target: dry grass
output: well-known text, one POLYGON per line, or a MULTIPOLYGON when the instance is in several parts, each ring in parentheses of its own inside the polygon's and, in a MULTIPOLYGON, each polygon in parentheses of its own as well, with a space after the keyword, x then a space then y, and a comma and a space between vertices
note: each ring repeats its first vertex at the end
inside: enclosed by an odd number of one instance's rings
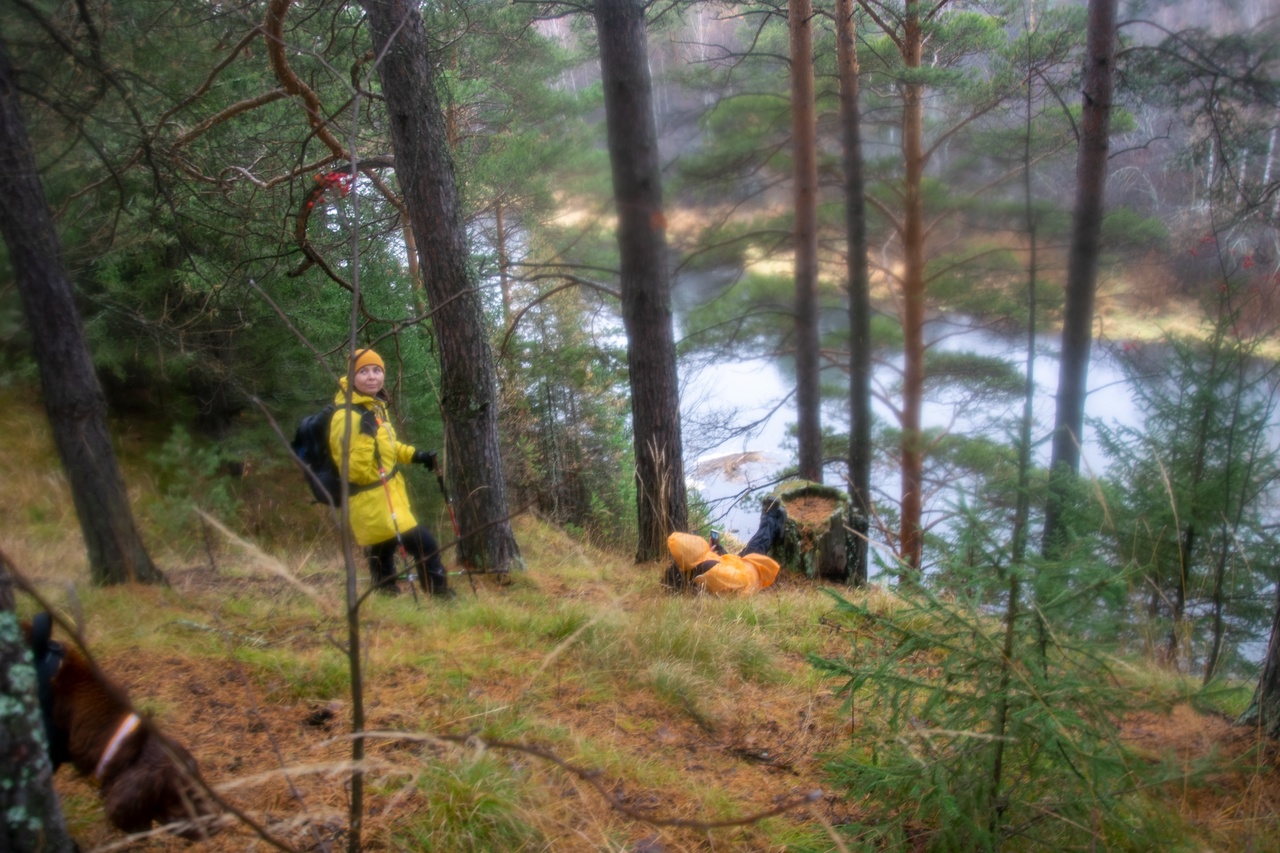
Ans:
MULTIPOLYGON (((543 529, 522 525, 523 541, 546 539, 549 567, 531 553, 532 569, 507 588, 483 578, 451 608, 401 599, 370 601, 365 616, 368 728, 390 733, 373 744, 366 836, 368 849, 475 849, 458 834, 486 804, 495 809, 496 837, 529 849, 608 850, 647 838, 661 838, 662 850, 784 849, 772 836, 796 830, 809 818, 779 818, 763 826, 710 832, 659 830, 624 819, 587 785, 549 764, 518 753, 497 755, 434 741, 431 735, 483 735, 545 747, 576 766, 599 771, 602 784, 627 805, 671 818, 728 819, 773 807, 777 798, 822 786, 818 754, 838 746, 844 735, 838 705, 796 654, 785 653, 765 626, 744 627, 743 602, 656 599, 656 566, 614 575, 593 555, 543 529)), ((348 710, 343 657, 328 641, 344 641, 333 609, 342 580, 337 566, 306 565, 322 606, 267 573, 230 561, 169 572, 172 588, 85 589, 76 577, 91 642, 109 672, 200 758, 205 774, 227 797, 295 845, 313 848, 318 837, 335 840, 345 822, 348 710)), ((90 850, 120 838, 101 822, 90 787, 67 769, 59 778, 80 844, 90 850)), ((206 845, 213 850, 253 847, 247 831, 232 828, 206 845)), ((759 600, 760 608, 813 608, 813 593, 796 587, 789 602, 759 600)), ((148 848, 182 845, 158 838, 148 848)))
MULTIPOLYGON (((588 548, 537 522, 521 521, 517 532, 531 568, 507 588, 477 576, 474 595, 464 578, 454 579, 462 597, 450 608, 409 598, 370 600, 364 610, 367 728, 387 733, 371 745, 366 848, 612 850, 644 841, 664 850, 786 849, 786 839, 816 831, 808 815, 778 818, 754 826, 719 830, 661 829, 624 818, 586 783, 540 759, 442 743, 431 736, 472 734, 532 744, 590 771, 620 802, 658 817, 721 821, 769 809, 781 798, 822 786, 818 754, 839 745, 844 735, 839 707, 802 659, 807 640, 788 653, 779 618, 808 634, 825 601, 799 583, 782 596, 746 602, 668 599, 657 591, 658 566, 636 567, 588 548)), ((83 615, 94 653, 137 701, 196 754, 207 777, 232 801, 290 843, 306 849, 344 837, 350 708, 344 658, 334 644, 344 642, 341 562, 329 548, 275 558, 220 536, 211 561, 193 565, 187 555, 165 565, 172 587, 93 588, 82 563, 57 558, 33 536, 7 540, 5 546, 48 597, 83 615)), ((58 776, 73 831, 86 850, 108 847, 123 838, 104 824, 92 787, 67 768, 58 776)), ((211 851, 265 847, 235 826, 205 845, 211 851)), ((162 836, 142 843, 149 849, 178 849, 185 844, 162 836)))
MULTIPOLYGON (((364 839, 368 850, 682 851, 836 849, 823 826, 867 818, 857 803, 828 788, 813 813, 799 810, 752 825, 705 830, 654 826, 619 813, 586 781, 537 756, 438 739, 471 735, 537 746, 586 771, 619 802, 656 817, 716 822, 767 810, 786 797, 828 787, 822 756, 850 742, 849 712, 807 662, 808 653, 836 656, 849 651, 849 637, 822 619, 832 605, 811 581, 785 576, 772 589, 748 599, 673 598, 658 592, 659 565, 633 566, 625 556, 602 553, 532 519, 520 519, 515 529, 529 567, 507 587, 477 576, 474 595, 465 578, 454 578, 460 599, 448 607, 408 597, 369 600, 362 611, 367 727, 380 733, 370 744, 364 839)), ((137 702, 195 753, 206 776, 230 801, 300 850, 345 843, 351 705, 347 688, 342 563, 320 517, 276 504, 294 531, 289 548, 261 548, 253 535, 212 533, 210 541, 156 549, 172 587, 91 587, 69 500, 38 411, 0 400, 11 444, 0 465, 8 486, 0 500, 9 524, 0 545, 58 606, 82 614, 94 653, 137 702)), ((1127 721, 1129 740, 1154 757, 1177 748, 1188 774, 1157 793, 1160 803, 1217 850, 1277 849, 1266 831, 1280 812, 1275 756, 1242 732, 1183 706, 1167 716, 1146 715, 1127 721), (1211 786, 1190 783, 1192 764, 1216 761, 1211 786)), ((125 838, 104 823, 93 787, 64 767, 57 780, 73 832, 85 851, 111 849, 125 838)), ((268 850, 245 827, 233 826, 201 847, 211 851, 268 850)), ((187 850, 186 843, 164 836, 134 843, 147 850, 187 850)), ((876 587, 865 593, 876 610, 895 607, 892 593, 876 587)), ((274 495, 277 485, 248 483, 244 494, 274 495)), ((133 456, 126 452, 126 478, 134 482, 133 456)))

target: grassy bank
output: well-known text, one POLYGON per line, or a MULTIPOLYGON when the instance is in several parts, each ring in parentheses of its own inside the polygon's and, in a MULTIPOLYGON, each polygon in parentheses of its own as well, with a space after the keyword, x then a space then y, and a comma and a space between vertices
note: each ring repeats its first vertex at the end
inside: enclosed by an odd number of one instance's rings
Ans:
MULTIPOLYGON (((735 850, 946 849, 938 822, 915 800, 847 786, 828 772, 834 756, 867 761, 904 745, 919 789, 947 784, 936 768, 982 738, 938 740, 942 712, 927 703, 948 673, 939 612, 907 607, 889 590, 848 591, 787 575, 763 594, 744 599, 671 597, 658 589, 660 568, 592 549, 533 517, 518 518, 515 530, 529 568, 507 585, 455 575, 456 603, 370 598, 361 609, 369 756, 363 840, 369 850, 731 851, 735 850), (850 704, 841 680, 814 667, 816 657, 852 668, 910 662, 915 683, 884 693, 865 686, 850 704), (897 718, 889 710, 906 692, 923 712, 897 718), (761 821, 748 819, 807 796, 811 801, 761 821), (927 638, 908 657, 894 634, 927 638), (830 592, 842 593, 862 615, 840 610, 830 592)), ((296 849, 345 849, 351 697, 346 655, 345 570, 326 520, 305 504, 301 483, 264 456, 226 485, 235 513, 209 522, 173 515, 182 500, 162 497, 164 461, 143 438, 121 440, 127 480, 170 587, 91 587, 70 502, 37 408, 12 399, 2 410, 14 442, 0 461, 8 485, 0 504, 9 520, 2 546, 52 603, 81 622, 96 657, 163 729, 186 743, 225 798, 296 849)), ((1081 828, 1099 849, 1275 850, 1280 784, 1274 777, 1275 747, 1257 742, 1216 712, 1240 697, 1206 695, 1183 679, 1140 665, 1114 661, 1106 694, 1125 698, 1103 716, 1118 747, 1125 802, 1096 804, 1097 829, 1081 828)), ((97 793, 68 766, 57 777, 71 827, 84 850, 110 849, 124 838, 104 823, 97 793)), ((1005 849, 1044 849, 1062 815, 1046 814, 1042 824, 1005 842, 1005 849)), ((238 824, 202 846, 209 851, 269 848, 238 824)), ((188 847, 166 836, 136 843, 152 851, 188 847)), ((1078 710, 1050 697, 1042 706, 1065 716, 1078 710)), ((1000 631, 994 622, 970 630, 977 639, 1000 631)))

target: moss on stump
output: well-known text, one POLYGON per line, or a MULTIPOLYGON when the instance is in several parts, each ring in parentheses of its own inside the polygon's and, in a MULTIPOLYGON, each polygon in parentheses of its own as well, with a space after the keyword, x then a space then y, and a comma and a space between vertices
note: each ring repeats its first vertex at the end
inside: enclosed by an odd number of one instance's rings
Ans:
POLYGON ((782 567, 814 579, 848 582, 861 542, 854 532, 857 528, 855 516, 846 494, 832 487, 807 481, 793 481, 782 486, 777 492, 787 512, 784 540, 773 555, 782 567))

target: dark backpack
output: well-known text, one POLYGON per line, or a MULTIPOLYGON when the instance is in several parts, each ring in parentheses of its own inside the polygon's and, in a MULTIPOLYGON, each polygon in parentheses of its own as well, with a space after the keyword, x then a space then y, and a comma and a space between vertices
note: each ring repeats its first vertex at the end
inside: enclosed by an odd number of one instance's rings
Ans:
MULTIPOLYGON (((294 455, 304 464, 306 480, 317 503, 342 507, 342 494, 340 472, 330 452, 329 440, 331 417, 340 407, 336 404, 330 403, 314 414, 304 417, 300 424, 290 445, 294 455)), ((352 494, 378 487, 378 483, 362 486, 350 485, 348 491, 352 494)))
POLYGON ((337 408, 336 404, 330 403, 316 413, 303 418, 290 445, 294 455, 303 463, 305 477, 316 502, 340 507, 342 498, 340 473, 329 449, 330 419, 337 408))

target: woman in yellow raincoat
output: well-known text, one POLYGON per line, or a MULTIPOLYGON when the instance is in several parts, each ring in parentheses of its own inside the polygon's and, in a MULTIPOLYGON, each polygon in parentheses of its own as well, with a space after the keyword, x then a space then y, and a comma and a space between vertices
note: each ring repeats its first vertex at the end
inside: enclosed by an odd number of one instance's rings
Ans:
POLYGON ((349 431, 350 521, 357 544, 367 547, 372 583, 381 593, 396 594, 395 550, 402 545, 414 563, 422 588, 437 596, 452 596, 435 538, 413 515, 400 465, 419 463, 434 471, 436 454, 399 441, 388 416, 384 361, 371 349, 360 350, 353 354, 353 387, 348 407, 347 377, 340 378, 340 387, 334 399, 337 407, 330 422, 329 448, 336 465, 342 471, 342 450, 349 431))
POLYGON ((694 588, 711 593, 749 595, 771 585, 777 576, 779 564, 767 554, 782 539, 786 516, 785 509, 776 497, 771 496, 765 500, 759 528, 739 555, 726 554, 717 540, 710 542, 694 534, 672 533, 668 538, 668 548, 674 561, 664 574, 663 585, 672 590, 694 588))

